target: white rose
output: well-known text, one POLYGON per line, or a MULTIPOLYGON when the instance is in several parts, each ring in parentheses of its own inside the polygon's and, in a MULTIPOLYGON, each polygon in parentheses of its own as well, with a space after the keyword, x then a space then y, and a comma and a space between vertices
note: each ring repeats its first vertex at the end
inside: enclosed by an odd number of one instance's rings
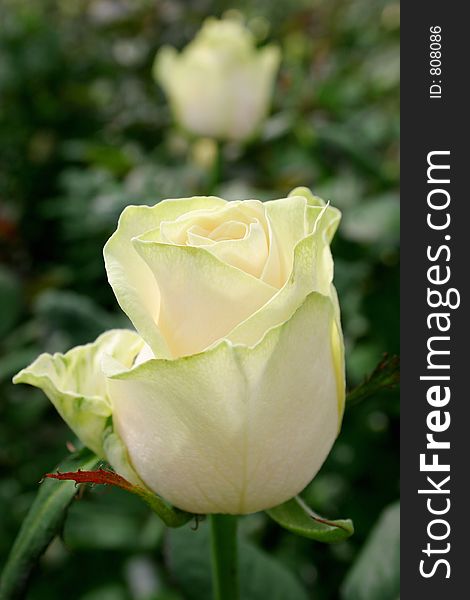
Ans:
POLYGON ((276 506, 300 492, 318 472, 339 431, 344 407, 344 364, 338 302, 332 285, 333 263, 329 246, 341 214, 301 187, 284 199, 263 203, 255 200, 230 202, 212 196, 164 201, 152 207, 130 206, 123 211, 118 228, 105 246, 104 255, 109 279, 119 303, 138 331, 108 331, 93 344, 74 349, 64 355, 44 355, 15 377, 15 382, 26 382, 44 389, 68 424, 85 443, 128 479, 141 483, 181 509, 196 513, 248 513, 276 506))
POLYGON ((274 80, 279 65, 280 55, 278 48, 271 45, 258 50, 252 34, 237 21, 209 18, 191 43, 179 55, 173 47, 163 47, 157 55, 154 66, 154 73, 169 98, 175 117, 182 127, 194 134, 228 140, 244 140, 254 133, 268 112, 274 80))

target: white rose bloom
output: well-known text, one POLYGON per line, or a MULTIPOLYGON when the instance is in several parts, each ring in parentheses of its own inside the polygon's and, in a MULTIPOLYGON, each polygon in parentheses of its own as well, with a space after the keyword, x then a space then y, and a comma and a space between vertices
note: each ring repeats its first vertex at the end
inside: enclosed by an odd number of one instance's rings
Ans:
POLYGON ((220 20, 208 18, 194 40, 179 54, 173 47, 163 47, 157 55, 154 66, 154 74, 167 94, 177 122, 193 134, 229 140, 244 140, 254 133, 268 112, 275 77, 279 66, 280 56, 279 49, 272 45, 257 49, 252 34, 238 22, 230 20, 220 20))
POLYGON ((298 494, 319 471, 340 429, 344 405, 344 379, 343 348, 338 301, 332 284, 333 266, 329 245, 340 218, 339 212, 300 187, 287 198, 264 203, 255 200, 228 202, 216 197, 198 197, 164 201, 154 206, 129 206, 123 212, 117 230, 104 247, 107 275, 119 302, 138 332, 114 331, 104 334, 93 344, 76 348, 64 355, 43 355, 15 377, 15 382, 25 382, 42 388, 67 422, 84 443, 131 481, 139 482, 179 508, 196 513, 250 513, 275 506, 298 494))

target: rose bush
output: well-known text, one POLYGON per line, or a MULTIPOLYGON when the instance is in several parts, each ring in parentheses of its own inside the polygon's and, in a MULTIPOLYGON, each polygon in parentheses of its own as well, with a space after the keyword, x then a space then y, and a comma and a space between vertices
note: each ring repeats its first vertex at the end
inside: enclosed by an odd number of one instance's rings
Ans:
POLYGON ((262 203, 255 200, 228 202, 218 197, 197 197, 164 201, 154 206, 128 206, 122 213, 117 230, 103 249, 109 281, 120 305, 138 331, 117 330, 105 333, 93 343, 62 354, 44 354, 15 377, 15 381, 42 387, 63 418, 82 441, 127 479, 145 486, 179 508, 196 513, 248 513, 276 506, 300 492, 318 472, 339 431, 344 407, 344 360, 338 301, 332 282, 334 268, 329 246, 341 214, 304 188, 295 189, 288 198, 262 203))
POLYGON ((154 74, 168 96, 176 121, 184 128, 193 134, 231 140, 244 140, 253 134, 268 111, 275 76, 279 66, 280 54, 277 47, 270 45, 257 50, 252 33, 238 22, 233 20, 208 18, 194 40, 179 55, 175 49, 167 46, 162 48, 157 55, 154 64, 154 74))

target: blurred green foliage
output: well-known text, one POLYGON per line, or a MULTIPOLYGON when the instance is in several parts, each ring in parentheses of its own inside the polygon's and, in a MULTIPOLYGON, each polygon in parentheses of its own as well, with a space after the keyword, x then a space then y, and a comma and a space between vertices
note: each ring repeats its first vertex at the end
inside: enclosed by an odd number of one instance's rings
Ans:
MULTIPOLYGON (((127 325, 106 281, 101 251, 124 205, 211 192, 227 198, 280 198, 297 185, 306 185, 343 211, 343 222, 333 247, 337 285, 343 313, 349 385, 356 385, 379 362, 383 352, 398 353, 398 218, 398 81, 399 4, 394 0, 248 0, 231 3, 220 0, 67 0, 3 0, 0 5, 0 452, 0 566, 36 493, 38 480, 66 454, 65 443, 73 437, 40 391, 10 384, 11 376, 43 351, 61 351, 90 340, 109 327, 127 325), (281 45, 283 57, 271 114, 258 138, 245 147, 224 146, 221 176, 215 187, 200 141, 188 139, 173 125, 163 94, 150 76, 155 51, 165 42, 180 47, 189 41, 207 15, 219 15, 236 6, 263 44, 269 40, 281 45)), ((241 520, 246 541, 282 564, 286 579, 304 587, 307 597, 323 600, 339 599, 341 586, 383 509, 398 497, 398 393, 384 392, 346 412, 342 433, 324 467, 303 495, 315 509, 331 518, 350 517, 355 521, 356 535, 341 544, 326 546, 290 535, 260 513, 241 520)), ((116 490, 92 489, 73 505, 61 536, 47 549, 27 598, 98 600, 170 600, 202 598, 185 578, 184 555, 176 559, 178 544, 138 500, 116 490)))

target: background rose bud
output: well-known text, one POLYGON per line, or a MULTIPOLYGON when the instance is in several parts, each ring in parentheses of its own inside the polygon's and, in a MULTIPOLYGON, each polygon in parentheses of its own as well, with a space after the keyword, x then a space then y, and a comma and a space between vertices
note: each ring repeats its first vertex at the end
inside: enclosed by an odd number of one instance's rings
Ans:
POLYGON ((257 49, 252 33, 240 23, 234 20, 209 18, 191 43, 179 55, 173 47, 163 47, 157 55, 154 66, 154 75, 164 89, 170 101, 176 120, 186 129, 194 134, 230 140, 244 140, 253 134, 268 111, 274 79, 279 65, 280 55, 278 48, 272 45, 257 49))
POLYGON ((256 201, 227 202, 213 196, 164 201, 153 207, 127 206, 104 252, 109 281, 123 310, 127 313, 142 338, 130 332, 110 332, 91 345, 73 350, 66 355, 42 356, 15 379, 42 387, 80 438, 121 472, 125 471, 180 508, 197 513, 250 513, 277 505, 299 493, 319 470, 339 431, 344 405, 343 347, 336 294, 332 285, 333 265, 329 245, 340 218, 338 210, 327 206, 302 187, 284 199, 263 203, 256 201))

